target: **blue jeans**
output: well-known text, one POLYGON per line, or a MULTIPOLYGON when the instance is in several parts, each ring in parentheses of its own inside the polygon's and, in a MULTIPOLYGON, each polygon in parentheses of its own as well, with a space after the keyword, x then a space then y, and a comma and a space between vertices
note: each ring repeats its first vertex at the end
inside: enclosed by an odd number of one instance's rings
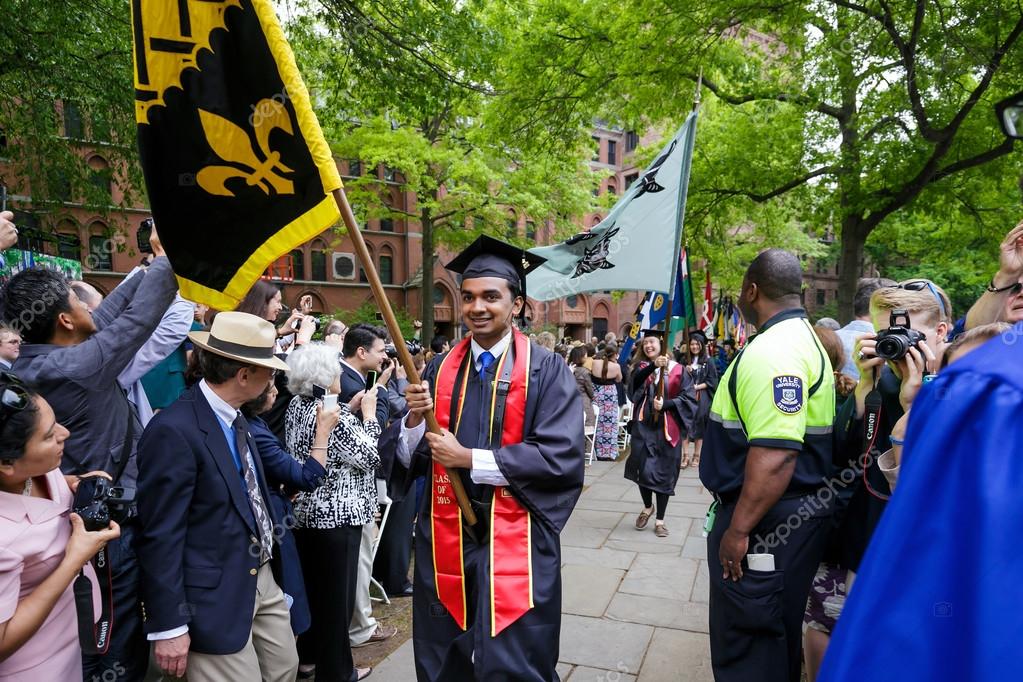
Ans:
POLYGON ((106 682, 111 679, 120 682, 142 682, 147 670, 149 649, 143 630, 142 608, 139 599, 139 583, 140 571, 134 549, 136 528, 133 520, 121 526, 121 537, 107 544, 107 553, 111 568, 113 615, 109 648, 104 655, 83 655, 84 682, 106 682))

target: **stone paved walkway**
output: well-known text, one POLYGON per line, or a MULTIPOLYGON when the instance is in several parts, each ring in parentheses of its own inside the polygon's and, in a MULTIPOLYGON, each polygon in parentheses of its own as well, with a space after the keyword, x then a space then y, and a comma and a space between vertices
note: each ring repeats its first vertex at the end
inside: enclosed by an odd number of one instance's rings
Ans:
MULTIPOLYGON (((567 682, 664 682, 671 681, 700 682, 712 680, 707 629, 708 574, 702 524, 710 499, 693 469, 683 471, 665 517, 671 536, 659 539, 653 535, 653 519, 644 531, 634 529, 635 518, 642 506, 636 486, 622 477, 623 463, 594 462, 586 471, 586 488, 562 536, 563 556, 563 613, 559 673, 567 682)), ((382 662, 373 672, 375 682, 408 682, 415 679, 411 639, 382 662)))

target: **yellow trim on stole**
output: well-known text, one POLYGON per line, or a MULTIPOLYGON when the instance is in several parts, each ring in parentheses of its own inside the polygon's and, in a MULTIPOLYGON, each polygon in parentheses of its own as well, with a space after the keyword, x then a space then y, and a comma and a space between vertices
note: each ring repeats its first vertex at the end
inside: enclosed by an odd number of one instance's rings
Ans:
MULTIPOLYGON (((496 637, 496 622, 494 592, 494 560, 493 555, 494 539, 493 535, 494 523, 494 506, 493 501, 491 505, 490 531, 491 535, 489 551, 490 559, 490 597, 491 627, 492 637, 496 637)), ((532 515, 527 508, 523 507, 527 515, 527 563, 529 574, 529 602, 530 608, 534 608, 533 595, 533 584, 531 538, 532 515)), ((524 392, 528 400, 531 351, 531 343, 527 341, 526 347, 524 392)), ((515 341, 515 333, 514 330, 508 347, 502 355, 494 376, 499 378, 509 350, 513 348, 515 341)), ((492 435, 496 396, 497 382, 496 378, 492 391, 489 430, 492 435)))
MULTIPOLYGON (((430 473, 431 481, 430 499, 431 503, 430 513, 431 535, 431 551, 433 563, 433 574, 435 578, 438 574, 437 569, 434 513, 434 487, 436 483, 433 479, 434 473, 431 461, 430 473)), ((465 591, 464 556, 463 535, 459 531, 459 563, 462 574, 463 607, 462 622, 462 629, 467 630, 467 603, 465 591)), ((450 356, 450 352, 443 358, 435 376, 439 377, 450 356)), ((460 399, 455 431, 457 433, 457 425, 461 417, 461 399, 460 399)), ((462 513, 460 505, 458 511, 458 519, 460 529, 462 524, 462 513)), ((462 394, 464 396, 465 381, 463 379, 462 394)), ((435 586, 439 598, 439 586, 435 586)))

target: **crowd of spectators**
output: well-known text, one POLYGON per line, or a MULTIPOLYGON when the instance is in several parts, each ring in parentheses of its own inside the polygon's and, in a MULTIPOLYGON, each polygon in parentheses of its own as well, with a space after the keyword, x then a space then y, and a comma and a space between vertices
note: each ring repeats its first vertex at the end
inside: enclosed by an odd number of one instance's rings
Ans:
MULTIPOLYGON (((0 298, 0 531, 7 540, 0 555, 0 679, 140 679, 163 673, 196 680, 312 677, 322 681, 363 679, 371 671, 354 667, 352 649, 396 634, 373 618, 369 584, 375 579, 391 597, 408 596, 414 493, 404 499, 386 489, 379 440, 383 428, 404 415, 407 380, 381 327, 314 318, 308 297, 286 312, 279 288, 259 280, 235 311, 217 313, 183 300, 155 229, 151 256, 106 297, 87 284, 44 269, 23 270, 7 281, 0 298), (82 615, 73 586, 82 575, 95 612, 114 623, 101 654, 80 639, 82 615), (127 494, 111 519, 101 520, 71 512, 78 492, 112 489, 127 494), (378 538, 381 502, 393 505, 390 523, 378 538), (106 574, 96 574, 90 559, 102 551, 106 574), (225 508, 238 511, 235 521, 225 520, 225 508)), ((960 320, 940 284, 925 278, 861 280, 853 298, 853 319, 843 326, 827 320, 815 327, 835 374, 839 406, 833 427, 835 475, 851 466, 858 474, 836 497, 828 552, 817 573, 805 616, 804 653, 809 679, 813 681, 862 559, 898 481, 904 435, 916 395, 938 371, 1023 321, 1023 223, 1010 231, 1002 245, 999 267, 985 293, 960 320), (893 355, 881 346, 902 326, 911 332, 904 352, 893 355)), ((655 366, 681 372, 676 400, 686 403, 681 468, 699 464, 702 435, 718 380, 736 352, 735 343, 692 333, 670 362, 652 341, 624 363, 614 334, 585 343, 540 332, 533 339, 568 362, 583 398, 582 419, 596 460, 616 460, 622 452, 622 421, 655 366)), ((450 349, 450 340, 438 335, 415 358, 417 368, 450 349)), ((660 491, 641 487, 649 517, 660 491)), ((14 229, 9 213, 0 213, 0 238, 14 229)), ((657 522, 667 502, 657 499, 657 522)))

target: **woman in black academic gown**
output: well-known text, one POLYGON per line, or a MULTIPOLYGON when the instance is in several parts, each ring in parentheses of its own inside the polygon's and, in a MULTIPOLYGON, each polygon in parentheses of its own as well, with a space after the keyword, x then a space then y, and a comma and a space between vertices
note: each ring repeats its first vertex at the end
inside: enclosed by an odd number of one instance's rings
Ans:
POLYGON ((683 452, 681 467, 686 468, 691 465, 698 468, 706 425, 714 395, 718 384, 718 375, 716 365, 708 356, 706 335, 699 331, 695 331, 691 334, 688 344, 688 352, 685 359, 685 371, 691 378, 689 391, 698 407, 688 433, 684 435, 682 444, 683 452), (688 446, 689 442, 695 443, 692 459, 690 460, 688 446))
POLYGON ((638 530, 644 529, 655 510, 653 500, 656 495, 655 535, 665 537, 670 533, 663 522, 668 498, 673 494, 680 470, 682 437, 690 430, 696 407, 690 391, 692 378, 679 364, 662 355, 662 331, 645 330, 641 345, 641 360, 632 375, 630 393, 634 408, 632 427, 631 453, 626 463, 624 477, 638 484, 644 507, 634 524, 638 530), (658 385, 664 376, 667 380, 663 398, 659 396, 658 385))

